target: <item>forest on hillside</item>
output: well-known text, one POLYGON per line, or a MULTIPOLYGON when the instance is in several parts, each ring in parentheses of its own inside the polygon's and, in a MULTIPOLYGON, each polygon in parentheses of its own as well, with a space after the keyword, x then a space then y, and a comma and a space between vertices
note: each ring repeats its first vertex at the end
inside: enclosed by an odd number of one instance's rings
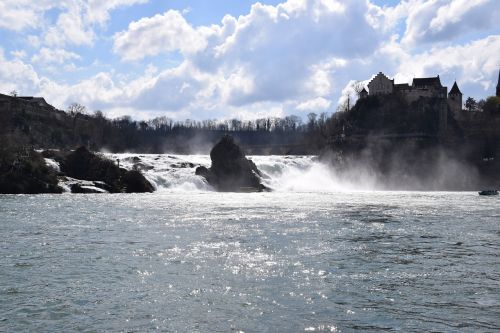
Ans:
MULTIPOLYGON (((409 105, 396 95, 381 97, 371 96, 358 100, 353 107, 345 105, 331 115, 324 113, 310 113, 305 120, 297 116, 269 117, 252 120, 229 119, 223 120, 193 120, 175 121, 166 117, 159 117, 148 120, 134 120, 129 115, 112 119, 106 117, 101 111, 89 112, 85 106, 75 103, 71 104, 66 111, 57 110, 49 105, 36 105, 16 97, 0 95, 0 134, 3 144, 48 149, 73 149, 82 145, 94 150, 104 150, 112 152, 175 153, 208 153, 213 144, 226 134, 230 134, 252 154, 315 154, 322 150, 332 148, 332 143, 338 142, 339 137, 347 140, 354 136, 369 136, 375 134, 389 134, 397 136, 410 136, 417 133, 433 136, 439 135, 438 116, 433 101, 423 101, 409 105)), ((500 102, 498 97, 492 97, 484 101, 477 102, 468 100, 467 106, 476 110, 464 111, 462 116, 450 115, 450 127, 457 129, 451 134, 464 137, 468 128, 473 123, 480 128, 486 127, 482 124, 494 124, 500 115, 500 102)))

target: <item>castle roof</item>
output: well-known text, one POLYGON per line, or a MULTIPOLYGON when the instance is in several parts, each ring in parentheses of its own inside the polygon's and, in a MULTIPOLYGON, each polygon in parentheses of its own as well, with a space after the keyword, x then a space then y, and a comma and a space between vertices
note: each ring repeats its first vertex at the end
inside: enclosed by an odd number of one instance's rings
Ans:
POLYGON ((403 83, 399 84, 394 84, 394 88, 398 90, 402 90, 409 89, 410 87, 408 83, 403 83))
POLYGON ((435 85, 438 86, 442 86, 440 80, 439 75, 436 77, 416 78, 413 79, 412 86, 415 87, 431 86, 435 85))
POLYGON ((449 93, 450 95, 453 94, 462 94, 458 87, 457 83, 456 82, 455 80, 454 84, 451 89, 449 93))

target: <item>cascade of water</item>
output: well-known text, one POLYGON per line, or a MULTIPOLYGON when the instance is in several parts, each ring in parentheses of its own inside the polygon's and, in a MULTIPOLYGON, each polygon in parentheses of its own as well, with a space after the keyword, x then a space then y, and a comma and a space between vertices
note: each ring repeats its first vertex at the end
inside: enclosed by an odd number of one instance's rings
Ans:
MULTIPOLYGON (((328 192, 348 190, 352 190, 360 187, 353 185, 352 181, 345 180, 344 177, 339 177, 337 173, 326 165, 318 161, 317 157, 311 156, 248 156, 253 160, 264 175, 263 183, 277 192, 328 192)), ((147 178, 153 183, 158 191, 209 191, 214 190, 200 177, 195 175, 195 168, 201 165, 209 167, 211 163, 208 155, 137 154, 106 154, 110 158, 120 161, 120 166, 129 169, 136 168, 142 171, 147 178)), ((365 182, 365 188, 370 188, 369 182, 365 182)))

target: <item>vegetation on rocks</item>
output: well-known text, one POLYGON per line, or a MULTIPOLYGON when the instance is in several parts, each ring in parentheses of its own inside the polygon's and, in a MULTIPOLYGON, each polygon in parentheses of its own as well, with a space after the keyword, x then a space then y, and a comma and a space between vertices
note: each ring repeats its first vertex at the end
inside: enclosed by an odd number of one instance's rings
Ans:
POLYGON ((11 147, 4 146, 0 148, 0 193, 5 194, 27 194, 50 193, 62 193, 62 188, 58 186, 57 174, 53 170, 46 166, 44 159, 40 154, 34 151, 11 147))

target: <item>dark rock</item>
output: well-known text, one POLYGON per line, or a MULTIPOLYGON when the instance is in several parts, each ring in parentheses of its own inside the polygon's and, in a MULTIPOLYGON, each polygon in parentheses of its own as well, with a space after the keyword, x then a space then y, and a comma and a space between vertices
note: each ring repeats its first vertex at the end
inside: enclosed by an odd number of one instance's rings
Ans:
POLYGON ((208 183, 220 191, 239 192, 255 192, 268 191, 269 189, 261 183, 261 173, 253 162, 245 157, 245 155, 241 149, 234 141, 232 137, 226 135, 214 146, 210 153, 212 164, 211 169, 201 166, 196 169, 195 174, 204 177, 208 183))
POLYGON ((123 185, 125 192, 130 193, 149 193, 154 191, 154 188, 150 182, 142 175, 140 171, 134 170, 130 170, 132 171, 127 171, 122 175, 121 182, 123 185))
POLYGON ((140 193, 145 192, 153 192, 154 188, 144 176, 138 170, 128 171, 119 167, 112 161, 102 156, 92 153, 84 147, 80 147, 73 152, 67 155, 61 165, 61 169, 67 176, 78 179, 93 181, 101 181, 105 183, 109 186, 109 192, 115 193, 120 192, 127 192, 129 193, 136 192, 140 193))
POLYGON ((30 149, 6 148, 0 146, 0 193, 5 194, 28 194, 51 193, 62 193, 62 188, 58 186, 57 173, 46 165, 42 155, 30 149))
POLYGON ((195 171, 195 175, 201 176, 202 177, 206 179, 206 181, 210 184, 214 184, 216 180, 210 169, 207 168, 203 166, 199 166, 195 171))

